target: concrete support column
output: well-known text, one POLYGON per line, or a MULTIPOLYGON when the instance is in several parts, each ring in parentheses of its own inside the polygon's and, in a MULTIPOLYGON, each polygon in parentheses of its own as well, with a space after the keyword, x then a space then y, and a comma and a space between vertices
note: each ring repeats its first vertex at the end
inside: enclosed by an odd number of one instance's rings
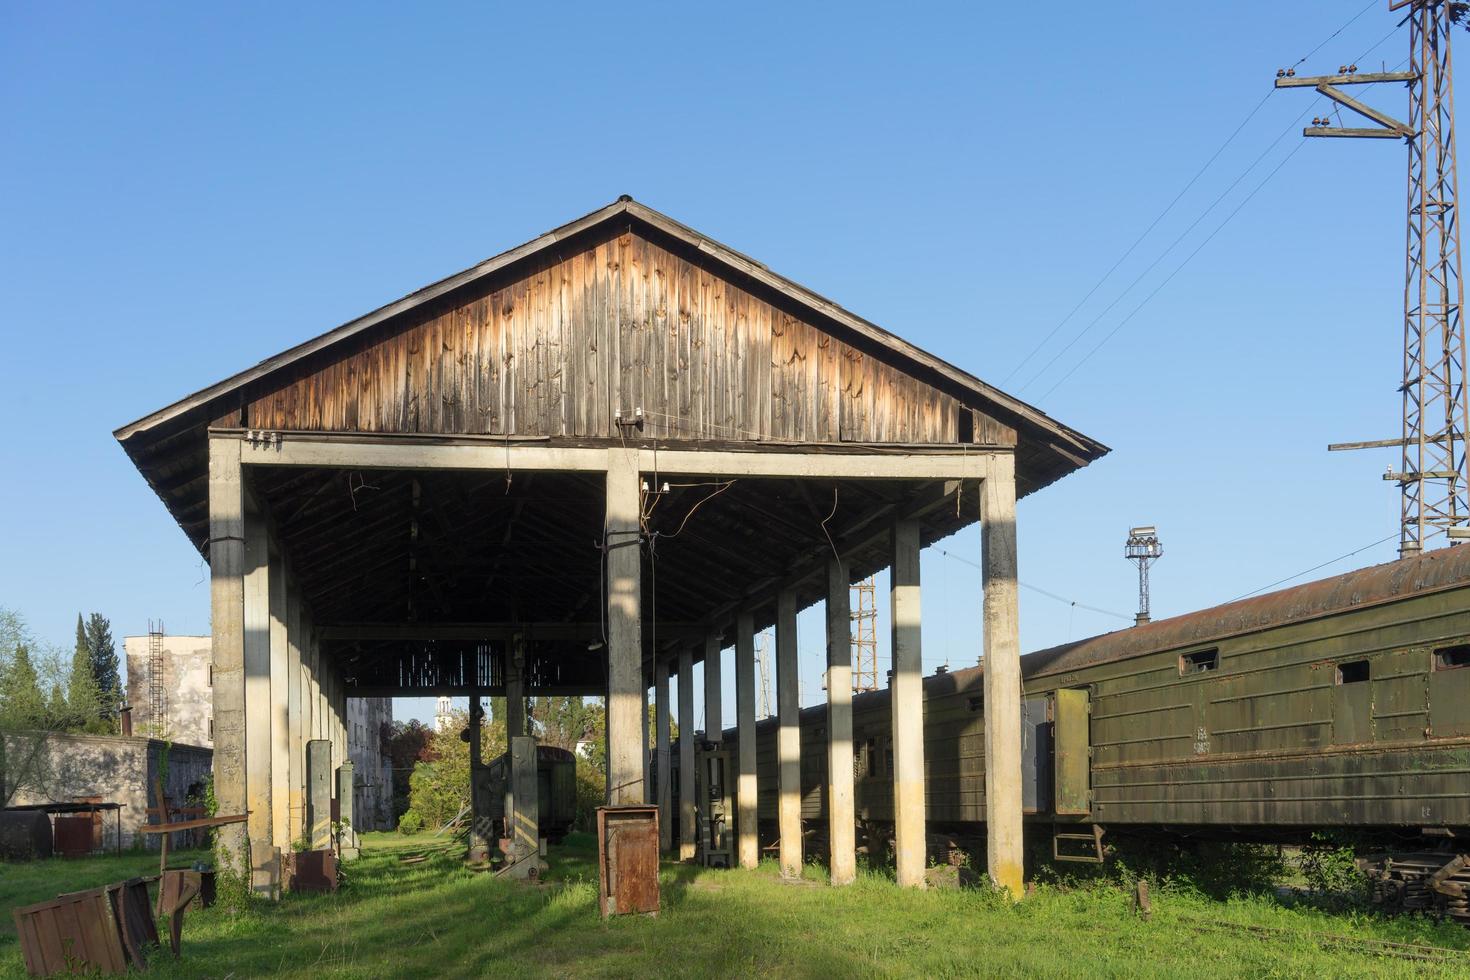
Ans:
POLYGON ((280 880, 278 856, 275 850, 272 798, 272 679, 269 540, 266 522, 260 514, 247 510, 245 524, 245 734, 246 786, 249 814, 246 825, 250 842, 253 892, 264 897, 275 897, 280 880))
POLYGON ((657 803, 659 807, 660 847, 662 852, 671 851, 673 844, 672 780, 670 725, 670 692, 669 661, 654 663, 655 681, 655 746, 657 803))
POLYGON ((992 881, 1018 899, 1024 894, 1021 770, 1021 689, 1015 503, 1014 457, 1008 454, 992 455, 981 489, 981 530, 983 578, 983 683, 985 742, 985 774, 988 870, 992 881))
POLYGON ((706 638, 703 665, 704 679, 705 734, 707 740, 718 743, 723 741, 721 662, 721 640, 718 634, 711 634, 706 638))
POLYGON ((301 838, 305 831, 305 743, 306 739, 303 698, 304 670, 302 633, 305 619, 299 588, 292 588, 287 595, 287 666, 288 778, 289 840, 293 842, 301 838))
POLYGON ((778 810, 780 863, 782 875, 789 877, 800 877, 803 863, 800 772, 799 683, 796 593, 788 589, 778 594, 775 636, 776 658, 775 669, 777 690, 779 787, 778 810))
POLYGON ((830 872, 832 885, 848 885, 855 880, 855 830, 852 704, 852 653, 849 570, 846 564, 834 558, 828 562, 826 606, 828 769, 827 805, 829 820, 830 872))
POLYGON ((270 720, 271 753, 272 843, 283 851, 289 850, 291 841, 289 803, 291 796, 290 768, 289 664, 288 605, 288 583, 282 558, 274 554, 269 563, 270 720))
POLYGON ((505 684, 506 696, 506 721, 508 738, 525 736, 529 734, 527 717, 526 689, 524 680, 525 666, 525 651, 524 636, 517 634, 511 638, 507 659, 505 684))
POLYGON ((759 860, 756 747, 754 629, 752 613, 743 612, 738 615, 735 664, 737 704, 737 759, 738 771, 737 794, 737 847, 739 863, 743 868, 756 868, 759 860))
POLYGON ((632 804, 645 802, 644 763, 638 756, 646 737, 642 703, 645 699, 642 671, 640 499, 637 451, 620 448, 608 450, 604 544, 605 577, 607 590, 608 688, 607 716, 609 764, 609 803, 632 804))
POLYGON ((920 595, 920 526, 918 521, 901 521, 894 524, 892 536, 891 605, 893 677, 890 696, 894 763, 893 784, 896 848, 896 876, 900 887, 923 887, 926 849, 924 757, 920 595))
POLYGON ((483 765, 482 752, 482 738, 483 706, 482 699, 478 693, 469 699, 469 729, 470 733, 469 750, 471 781, 471 817, 468 855, 468 860, 477 864, 490 861, 490 843, 488 829, 489 815, 480 811, 487 802, 477 790, 477 774, 483 765))
POLYGON ((306 748, 307 808, 307 833, 313 850, 325 850, 331 846, 330 825, 330 813, 332 793, 332 768, 330 743, 324 739, 313 739, 308 741, 306 748))
MULTIPOLYGON (((244 577, 246 563, 243 490, 239 439, 214 437, 209 440, 209 549, 210 571, 212 693, 214 725, 213 756, 214 789, 220 814, 239 814, 247 810, 244 577)), ((237 824, 218 828, 216 861, 241 871, 248 837, 246 825, 237 824)))
POLYGON ((695 731, 692 650, 686 646, 680 652, 678 664, 678 720, 679 734, 678 747, 679 769, 679 859, 685 862, 694 860, 697 838, 695 788, 695 731))

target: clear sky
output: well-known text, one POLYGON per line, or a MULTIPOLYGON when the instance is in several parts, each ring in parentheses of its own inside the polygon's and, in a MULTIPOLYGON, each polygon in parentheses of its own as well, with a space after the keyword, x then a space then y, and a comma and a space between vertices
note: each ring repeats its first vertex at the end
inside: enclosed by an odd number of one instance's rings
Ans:
MULTIPOLYGON (((1396 66, 1408 51, 1385 2, 1237 2, 1229 4, 682 5, 195 5, 6 3, 0 11, 0 600, 51 642, 69 644, 77 611, 105 613, 120 637, 161 618, 172 633, 208 632, 207 569, 111 437, 112 429, 388 301, 629 193, 1111 445, 1112 455, 1020 504, 1020 571, 1024 583, 1090 606, 1131 615, 1137 582, 1121 551, 1129 524, 1157 523, 1167 552, 1153 574, 1156 616, 1217 604, 1396 534, 1397 490, 1379 478, 1392 453, 1329 454, 1326 443, 1398 435, 1405 149, 1395 141, 1302 141, 1300 125, 1324 106, 1304 91, 1269 92, 1277 69, 1309 54, 1301 73, 1396 66)), ((925 666, 973 664, 979 650, 979 571, 931 549, 923 561, 925 666)), ((1027 588, 1022 594, 1022 646, 1031 650, 1128 624, 1027 588)), ((820 699, 820 608, 802 616, 803 702, 820 699)), ((1395 557, 1388 540, 1309 577, 1395 557)), ((1393 113, 1406 111, 1404 90, 1384 88, 1365 97, 1393 113)), ((972 562, 980 555, 974 530, 942 546, 972 562)))

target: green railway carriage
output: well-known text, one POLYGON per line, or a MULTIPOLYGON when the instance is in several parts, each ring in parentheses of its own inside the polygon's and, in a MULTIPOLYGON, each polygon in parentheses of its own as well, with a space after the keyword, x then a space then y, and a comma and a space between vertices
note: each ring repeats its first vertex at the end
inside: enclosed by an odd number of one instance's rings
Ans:
MULTIPOLYGON (((1470 547, 1455 547, 1032 653, 1022 659, 1024 800, 1028 821, 1039 830, 1167 831, 1277 841, 1305 840, 1316 829, 1348 828, 1397 840, 1470 837, 1470 547)), ((924 680, 927 822, 932 835, 978 835, 985 819, 982 666, 933 675, 924 680)), ((886 690, 853 697, 855 796, 858 819, 868 834, 884 835, 892 820, 889 696, 886 690)), ((825 831, 826 713, 818 706, 801 711, 802 816, 816 846, 825 831)), ((774 838, 776 792, 775 719, 757 724, 758 795, 763 838, 774 838)))

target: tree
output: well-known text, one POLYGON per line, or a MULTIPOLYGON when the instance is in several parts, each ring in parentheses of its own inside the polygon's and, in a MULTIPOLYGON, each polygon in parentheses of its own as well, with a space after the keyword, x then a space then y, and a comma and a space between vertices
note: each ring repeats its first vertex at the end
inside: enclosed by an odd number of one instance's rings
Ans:
POLYGON ((418 762, 427 760, 434 731, 415 718, 405 722, 390 722, 384 724, 381 739, 384 753, 389 757, 393 783, 393 812, 395 819, 401 817, 409 808, 410 778, 418 762))
POLYGON ((68 680, 64 712, 58 714, 57 721, 69 729, 87 730, 101 727, 100 693, 94 673, 92 650, 80 612, 77 619, 77 633, 68 680))
MULTIPOLYGON (((452 712, 450 726, 433 733, 420 761, 416 763, 409 779, 409 807, 404 816, 411 814, 423 827, 436 829, 455 817, 470 800, 470 752, 466 734, 469 724, 468 712, 452 712)), ((486 764, 505 753, 507 745, 504 719, 492 718, 481 724, 481 759, 486 764)))
POLYGON ((64 695, 61 688, 63 658, 55 648, 38 642, 32 635, 22 617, 12 611, 0 608, 0 807, 6 806, 23 790, 45 797, 51 792, 55 766, 49 747, 49 734, 65 723, 64 695))
POLYGON ((97 694, 96 717, 110 719, 121 701, 121 689, 118 657, 109 619, 94 611, 87 620, 85 630, 85 640, 89 651, 92 676, 97 694))

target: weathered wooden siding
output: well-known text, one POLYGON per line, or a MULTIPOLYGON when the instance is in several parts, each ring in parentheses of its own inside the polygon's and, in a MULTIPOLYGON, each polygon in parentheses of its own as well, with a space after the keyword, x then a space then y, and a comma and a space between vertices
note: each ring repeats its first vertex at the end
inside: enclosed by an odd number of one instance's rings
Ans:
MULTIPOLYGON (((518 278, 434 305, 395 330, 358 341, 327 364, 299 368, 292 380, 247 402, 246 424, 253 428, 404 433, 455 433, 598 438, 616 438, 614 415, 644 409, 644 436, 672 439, 831 442, 952 443, 958 441, 960 404, 956 399, 717 275, 708 268, 631 231, 542 262, 518 278)), ((994 425, 982 416, 973 431, 986 432, 994 425)))

